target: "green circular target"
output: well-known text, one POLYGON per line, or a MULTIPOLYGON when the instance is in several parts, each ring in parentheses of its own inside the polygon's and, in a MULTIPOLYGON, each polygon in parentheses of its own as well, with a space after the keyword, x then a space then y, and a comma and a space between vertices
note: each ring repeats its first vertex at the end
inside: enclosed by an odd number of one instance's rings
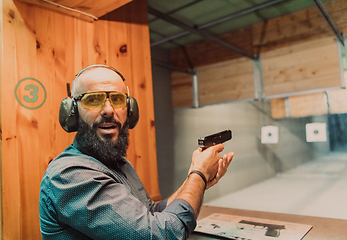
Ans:
POLYGON ((25 78, 20 80, 17 84, 15 88, 15 96, 19 104, 24 107, 31 110, 40 108, 44 103, 46 100, 46 91, 42 83, 37 80, 38 79, 30 78, 25 78))

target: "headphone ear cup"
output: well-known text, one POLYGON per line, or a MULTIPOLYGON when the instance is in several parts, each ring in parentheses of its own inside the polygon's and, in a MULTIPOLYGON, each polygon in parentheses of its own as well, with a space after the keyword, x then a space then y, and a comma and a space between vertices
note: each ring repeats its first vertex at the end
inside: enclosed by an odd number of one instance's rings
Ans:
POLYGON ((139 120, 139 110, 138 105, 136 99, 130 96, 129 96, 127 100, 127 114, 129 125, 129 129, 133 129, 137 124, 139 120))
POLYGON ((72 98, 68 97, 64 99, 61 102, 59 113, 59 122, 62 128, 67 132, 73 132, 77 131, 78 125, 78 108, 76 103, 72 98))

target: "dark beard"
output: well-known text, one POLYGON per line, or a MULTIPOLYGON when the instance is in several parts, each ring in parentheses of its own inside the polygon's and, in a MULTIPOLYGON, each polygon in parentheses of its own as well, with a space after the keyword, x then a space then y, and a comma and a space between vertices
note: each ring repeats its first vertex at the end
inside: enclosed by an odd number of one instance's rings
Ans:
POLYGON ((117 171, 120 171, 121 166, 125 164, 126 152, 128 145, 128 121, 126 121, 122 128, 120 123, 114 119, 103 118, 98 122, 93 124, 92 128, 85 122, 80 118, 79 119, 78 131, 75 138, 79 146, 79 150, 83 153, 91 156, 97 159, 101 162, 108 167, 117 171), (110 138, 104 141, 98 136, 95 129, 97 125, 104 122, 112 122, 117 124, 120 129, 118 135, 117 140, 113 143, 110 138))

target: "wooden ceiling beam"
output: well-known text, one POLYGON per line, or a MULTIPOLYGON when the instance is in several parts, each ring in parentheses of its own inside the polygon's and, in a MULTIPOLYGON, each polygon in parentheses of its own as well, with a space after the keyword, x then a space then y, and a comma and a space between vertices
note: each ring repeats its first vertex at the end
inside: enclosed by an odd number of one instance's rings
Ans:
POLYGON ((102 16, 122 6, 132 1, 133 0, 108 0, 90 1, 92 0, 82 2, 77 0, 62 1, 56 0, 18 0, 25 3, 30 4, 43 8, 56 12, 67 15, 72 16, 85 21, 92 22, 96 20, 102 16))

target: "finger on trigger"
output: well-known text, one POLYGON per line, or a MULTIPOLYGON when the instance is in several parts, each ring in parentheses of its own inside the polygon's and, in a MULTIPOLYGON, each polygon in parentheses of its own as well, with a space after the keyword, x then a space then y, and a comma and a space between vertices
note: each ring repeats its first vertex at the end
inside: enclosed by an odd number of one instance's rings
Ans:
POLYGON ((213 147, 219 152, 220 152, 224 150, 224 145, 222 144, 218 144, 214 146, 213 147))

